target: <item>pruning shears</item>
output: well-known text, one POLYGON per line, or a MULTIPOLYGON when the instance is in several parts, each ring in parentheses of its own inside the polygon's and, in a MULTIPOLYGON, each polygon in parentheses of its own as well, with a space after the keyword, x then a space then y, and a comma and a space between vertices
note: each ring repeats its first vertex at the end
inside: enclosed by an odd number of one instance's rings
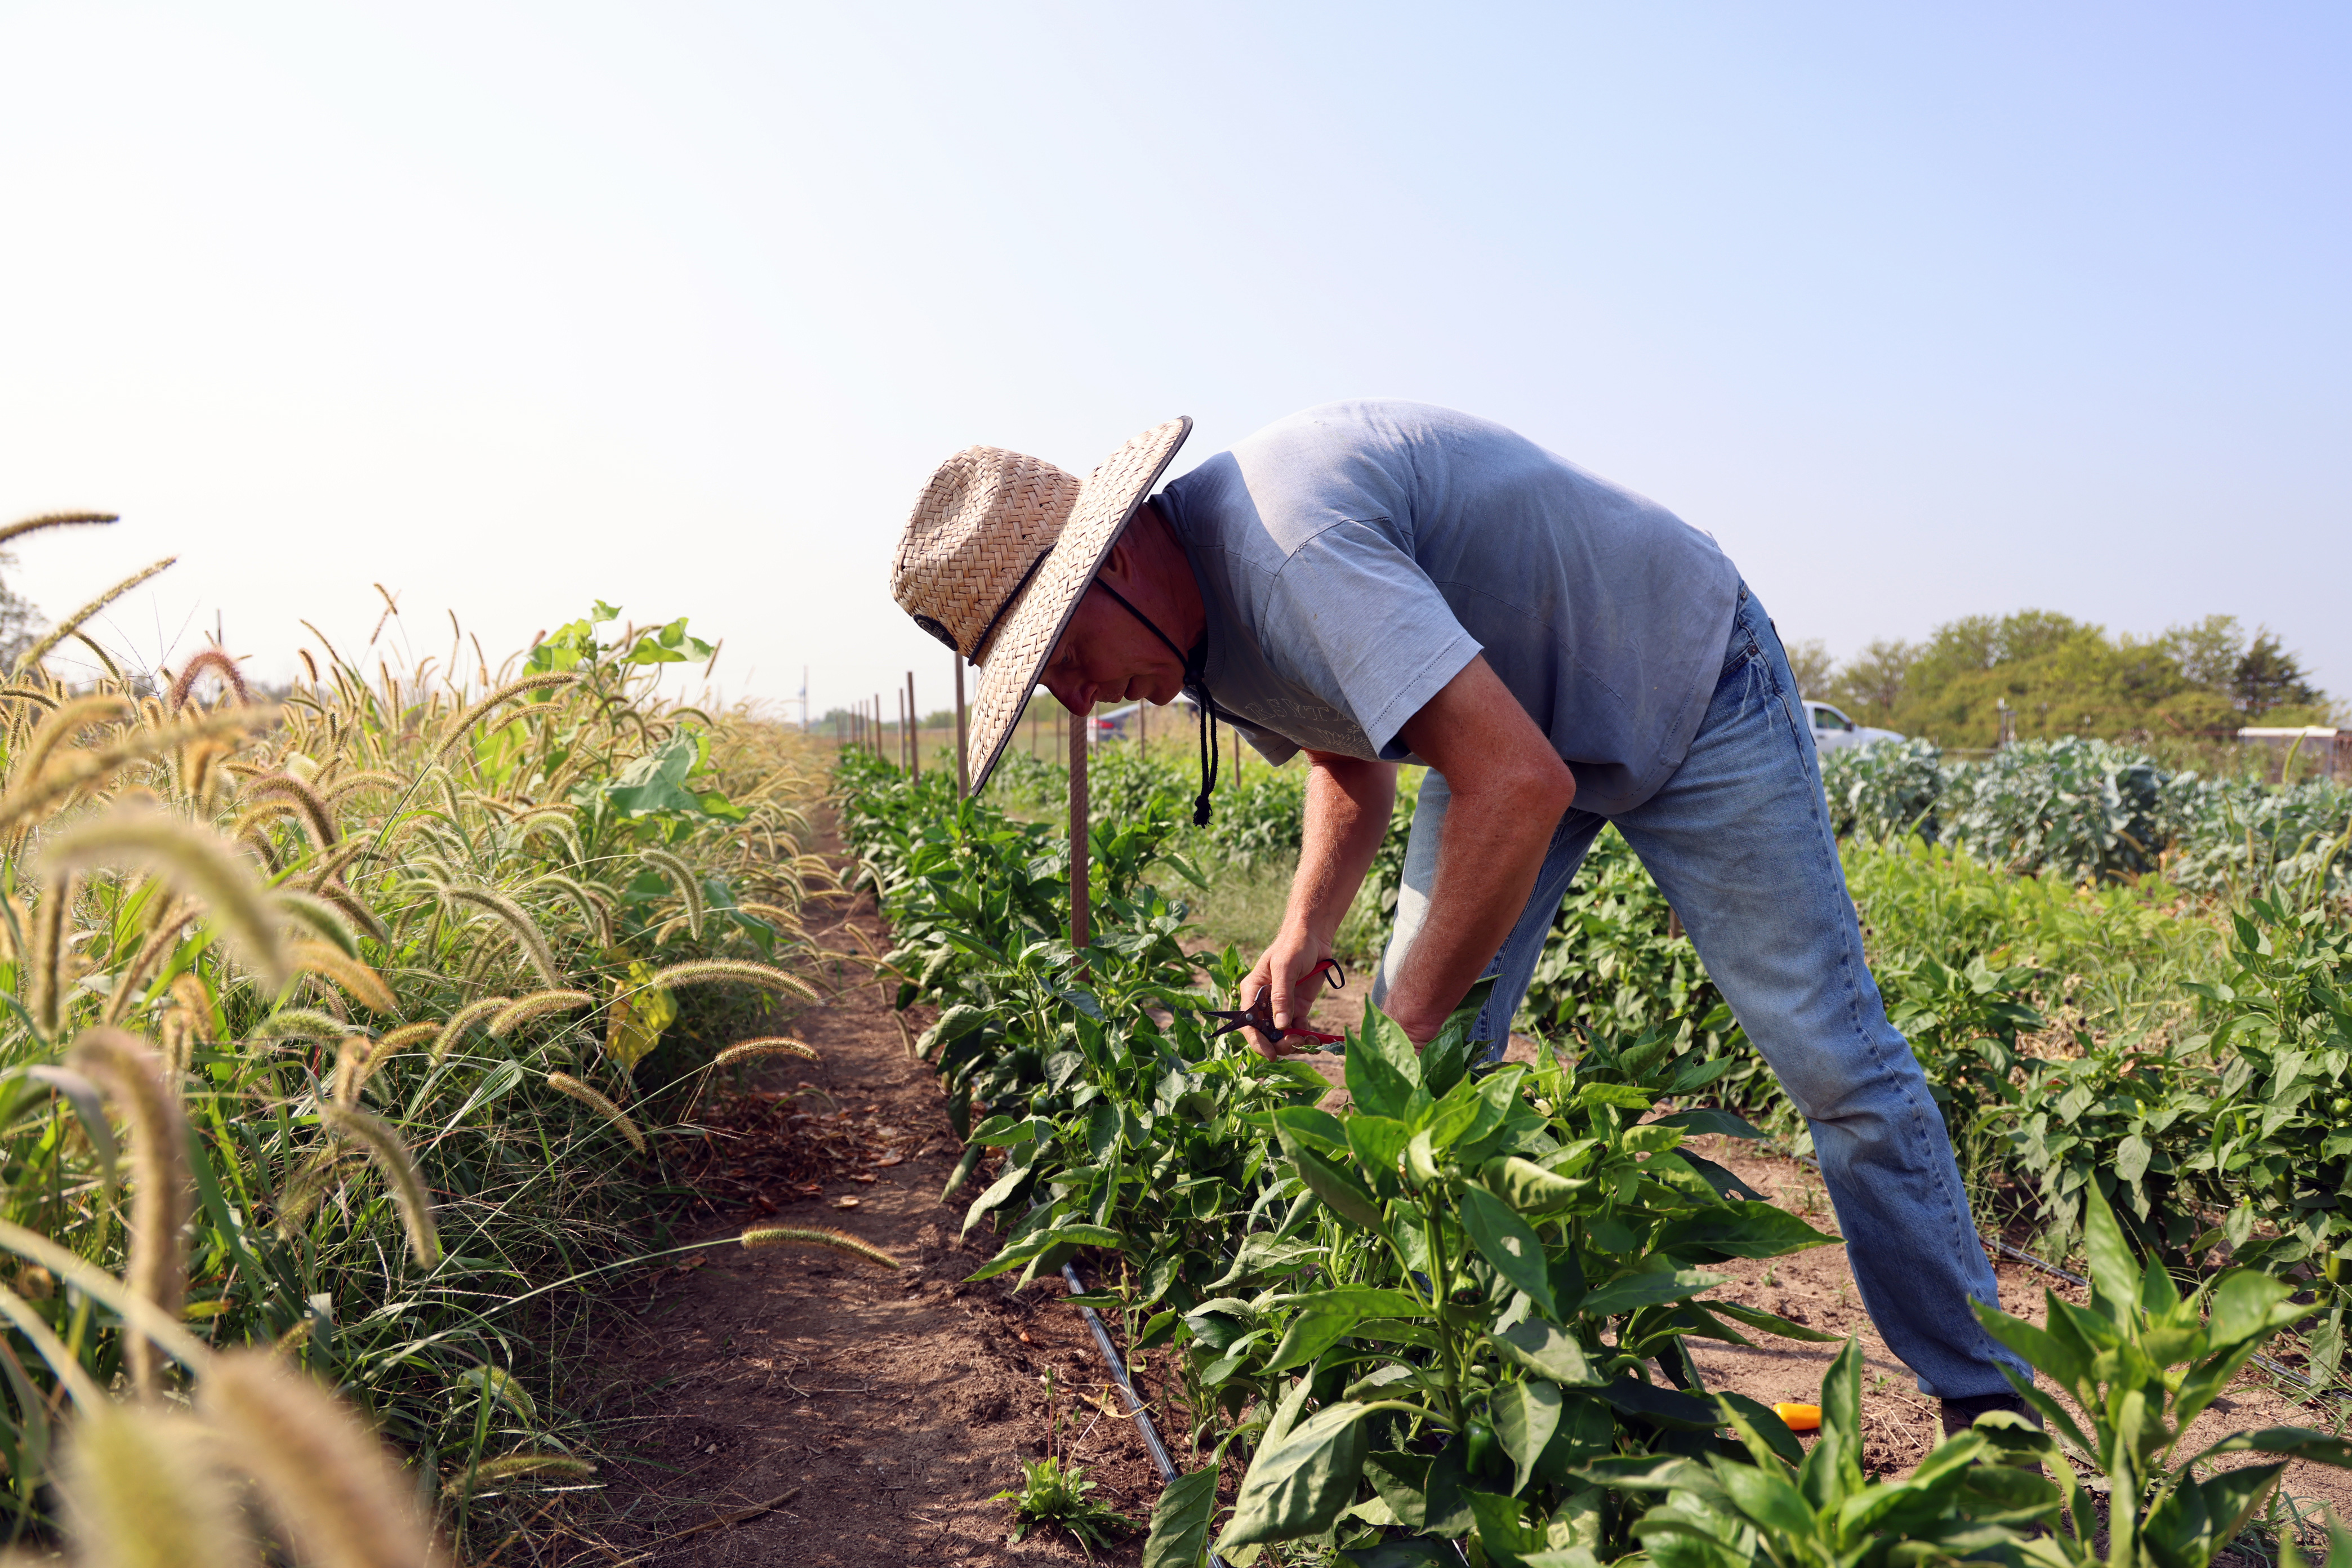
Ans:
MULTIPOLYGON (((1273 1019, 1269 990, 1262 992, 1246 1010, 1201 1009, 1205 1016, 1227 1021, 1208 1032, 1207 1037, 1213 1038, 1247 1028, 1276 1041, 1290 1037, 1302 1037, 1318 1047, 1342 1043, 1345 1037, 1300 1027, 1277 1027, 1273 1019)), ((1308 972, 1307 980, 1323 978, 1327 971, 1333 989, 1344 989, 1347 983, 1344 972, 1335 960, 1326 957, 1308 972)))

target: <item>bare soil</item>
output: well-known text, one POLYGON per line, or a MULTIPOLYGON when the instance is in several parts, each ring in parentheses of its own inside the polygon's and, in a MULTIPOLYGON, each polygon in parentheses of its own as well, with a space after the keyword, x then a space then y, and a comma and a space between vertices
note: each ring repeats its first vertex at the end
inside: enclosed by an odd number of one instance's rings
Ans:
MULTIPOLYGON (((823 1060, 782 1060, 698 1117, 711 1134, 685 1164, 695 1195, 673 1222, 682 1240, 731 1236, 758 1222, 835 1226, 890 1252, 903 1266, 893 1273, 829 1251, 717 1249, 629 1280, 612 1301, 600 1352, 574 1403, 590 1414, 604 1452, 602 1495, 556 1497, 536 1528, 484 1561, 677 1565, 782 1563, 870 1568, 923 1561, 971 1565, 1085 1561, 1068 1537, 1045 1532, 1009 1544, 1010 1509, 993 1500, 1050 1442, 1087 1468, 1102 1499, 1138 1521, 1147 1520, 1160 1482, 1061 1282, 964 1284, 994 1248, 984 1226, 968 1244, 957 1238, 972 1186, 942 1204, 940 1190, 961 1154, 936 1084, 862 964, 832 965, 833 999, 785 1022, 823 1060)), ((1937 1415, 1862 1312, 1842 1248, 1823 1247, 1786 1259, 1725 1264, 1723 1295, 1863 1342, 1868 1464, 1884 1474, 1907 1470, 1936 1441, 1937 1415)), ((1812 1401, 1835 1347, 1767 1340, 1751 1349, 1699 1341, 1695 1353, 1709 1383, 1766 1401, 1812 1401)), ((1706 1151, 1777 1202, 1834 1229, 1817 1176, 1802 1164, 1715 1139, 1706 1151)), ((2204 1417, 2200 1432, 2281 1424, 2322 1425, 2313 1413, 2250 1381, 2204 1417)), ((820 945, 841 953, 888 945, 870 898, 861 895, 809 921, 820 945)), ((1999 1268, 2004 1306, 2038 1321, 2045 1277, 2009 1263, 1999 1268)), ((2338 1472, 2297 1465, 2286 1483, 2299 1500, 2352 1505, 2338 1472)), ((1316 1010, 1327 1027, 1360 1016, 1361 980, 1316 1010)), ((1094 1559, 1121 1565, 1139 1561, 1140 1534, 1094 1559)), ((1185 1461, 1175 1415, 1161 1433, 1185 1461)), ((1340 1063, 1312 1056, 1336 1088, 1340 1063)))

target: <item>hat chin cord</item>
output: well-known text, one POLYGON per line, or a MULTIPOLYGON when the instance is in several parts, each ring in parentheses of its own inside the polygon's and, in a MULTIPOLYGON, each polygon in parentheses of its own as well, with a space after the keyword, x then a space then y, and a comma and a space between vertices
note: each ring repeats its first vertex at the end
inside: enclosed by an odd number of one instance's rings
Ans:
POLYGON ((1201 787, 1194 803, 1193 822, 1196 826, 1207 826, 1212 817, 1211 797, 1217 784, 1220 761, 1214 730, 1215 707, 1205 680, 1205 666, 1208 648, 1206 632, 1190 652, 1180 648, 1167 634, 1116 589, 1098 578, 1090 585, 1101 588, 1162 642, 1183 664, 1185 689, 1199 690, 1201 700, 1198 710, 1201 742, 1201 787))

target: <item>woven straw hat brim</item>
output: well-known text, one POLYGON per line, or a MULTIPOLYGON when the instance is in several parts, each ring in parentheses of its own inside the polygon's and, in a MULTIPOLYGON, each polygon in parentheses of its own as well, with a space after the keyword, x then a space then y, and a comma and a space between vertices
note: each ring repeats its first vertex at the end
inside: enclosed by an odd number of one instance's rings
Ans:
POLYGON ((973 792, 982 788, 1007 745, 1022 712, 1079 600, 1100 568, 1117 537, 1158 481, 1192 429, 1190 416, 1181 416, 1139 434, 1113 453, 1087 477, 1056 542, 1003 621, 988 651, 971 715, 966 754, 973 792))

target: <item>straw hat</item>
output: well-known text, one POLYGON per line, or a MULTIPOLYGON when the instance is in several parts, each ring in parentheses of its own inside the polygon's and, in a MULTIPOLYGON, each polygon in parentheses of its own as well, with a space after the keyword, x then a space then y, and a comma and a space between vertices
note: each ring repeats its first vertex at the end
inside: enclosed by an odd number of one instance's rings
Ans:
POLYGON ((985 784, 1068 620, 1120 531, 1158 480, 1192 428, 1187 416, 1147 429, 1113 452, 1084 481, 1042 459, 1000 448, 975 446, 947 458, 929 479, 900 537, 891 571, 891 595, 922 629, 984 668, 971 712, 967 754, 973 791, 985 784))

